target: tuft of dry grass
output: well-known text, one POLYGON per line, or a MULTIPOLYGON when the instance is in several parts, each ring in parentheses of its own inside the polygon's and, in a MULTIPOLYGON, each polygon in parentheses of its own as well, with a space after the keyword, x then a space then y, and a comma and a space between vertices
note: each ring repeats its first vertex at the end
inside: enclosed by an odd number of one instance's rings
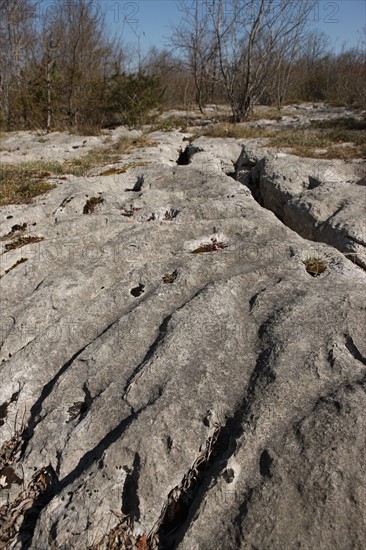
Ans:
POLYGON ((203 243, 197 248, 190 253, 194 254, 205 253, 224 249, 228 246, 226 244, 220 241, 219 240, 218 242, 216 238, 211 238, 211 242, 209 243, 203 243))
POLYGON ((22 237, 24 236, 20 236, 14 241, 5 245, 5 252, 7 252, 20 248, 29 244, 33 244, 38 243, 44 240, 44 237, 28 236, 22 237))

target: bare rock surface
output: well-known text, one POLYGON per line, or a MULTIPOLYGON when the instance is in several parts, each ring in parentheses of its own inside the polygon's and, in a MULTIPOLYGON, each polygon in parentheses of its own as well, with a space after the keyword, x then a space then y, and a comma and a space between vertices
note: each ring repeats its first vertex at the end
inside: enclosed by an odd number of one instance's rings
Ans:
MULTIPOLYGON (((366 395, 365 273, 332 246, 303 239, 255 201, 248 188, 223 172, 238 144, 227 144, 222 161, 214 141, 201 140, 187 165, 176 165, 185 144, 182 133, 155 133, 156 147, 135 151, 85 178, 72 177, 29 205, 0 208, 2 310, 0 412, 0 548, 96 548, 148 548, 213 549, 286 548, 361 549, 366 541, 364 456, 366 395), (303 263, 308 257, 322 257, 327 269, 313 278, 303 263), (131 170, 120 169, 131 162, 131 170)), ((269 177, 268 166, 260 176, 269 177)))
POLYGON ((288 226, 305 238, 326 243, 335 247, 362 267, 366 269, 366 194, 365 163, 361 161, 351 161, 314 159, 302 158, 284 153, 278 153, 258 147, 244 147, 237 163, 237 178, 248 186, 263 206, 271 210, 288 226))

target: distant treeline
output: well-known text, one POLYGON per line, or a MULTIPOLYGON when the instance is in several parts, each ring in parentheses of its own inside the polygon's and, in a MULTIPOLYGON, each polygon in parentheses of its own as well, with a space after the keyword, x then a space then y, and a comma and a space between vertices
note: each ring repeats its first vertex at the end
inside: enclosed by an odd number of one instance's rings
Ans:
POLYGON ((39 10, 37 0, 0 0, 0 127, 4 130, 27 128, 72 128, 76 131, 91 131, 110 124, 121 123, 137 126, 144 123, 151 110, 160 106, 187 108, 197 104, 202 111, 206 103, 225 102, 231 105, 233 121, 245 120, 256 103, 273 104, 280 109, 286 102, 303 101, 325 101, 365 108, 366 98, 364 79, 366 72, 366 58, 364 48, 360 47, 334 54, 328 38, 323 32, 309 29, 316 2, 294 2, 290 0, 187 0, 180 1, 181 15, 179 25, 172 30, 169 47, 163 50, 153 48, 143 56, 137 48, 111 36, 101 10, 96 14, 96 0, 53 0, 52 10, 39 10))

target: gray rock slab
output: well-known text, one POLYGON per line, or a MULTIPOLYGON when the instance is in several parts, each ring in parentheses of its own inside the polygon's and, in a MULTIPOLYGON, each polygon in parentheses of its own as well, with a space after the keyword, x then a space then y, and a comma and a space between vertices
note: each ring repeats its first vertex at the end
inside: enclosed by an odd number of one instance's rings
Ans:
MULTIPOLYGON (((8 548, 106 548, 108 536, 119 526, 119 537, 149 535, 151 549, 159 538, 160 547, 229 549, 244 548, 362 548, 365 537, 364 417, 366 369, 365 311, 362 304, 366 285, 366 274, 332 246, 303 239, 255 201, 247 187, 225 174, 211 142, 185 166, 177 166, 173 154, 183 135, 162 133, 149 153, 149 164, 122 174, 73 178, 28 205, 1 208, 1 314, 0 459, 1 537, 8 548), (19 237, 4 238, 13 225, 27 223, 25 235, 44 238, 11 251, 5 247, 19 237), (310 276, 303 262, 308 257, 322 257, 327 269, 317 277, 310 276), (92 213, 82 214, 88 199, 102 197, 92 213), (130 190, 140 177, 143 181, 138 191, 130 190)), ((142 153, 134 151, 129 161, 142 153)))

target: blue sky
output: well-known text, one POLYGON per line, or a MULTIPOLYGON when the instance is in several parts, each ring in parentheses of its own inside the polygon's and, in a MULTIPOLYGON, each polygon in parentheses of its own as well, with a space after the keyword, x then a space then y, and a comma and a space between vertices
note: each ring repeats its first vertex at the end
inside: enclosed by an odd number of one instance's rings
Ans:
MULTIPOLYGON (((121 34, 125 42, 134 42, 137 46, 137 36, 140 36, 141 47, 145 52, 151 45, 157 45, 160 49, 166 42, 165 38, 169 35, 171 23, 178 24, 182 16, 178 8, 178 0, 96 0, 96 2, 102 2, 104 10, 107 15, 107 21, 112 33, 121 34)), ((366 27, 366 2, 362 0, 319 0, 317 7, 312 17, 312 26, 321 30, 329 35, 336 51, 340 51, 343 45, 347 47, 353 47, 359 44, 366 27)), ((299 2, 304 0, 294 0, 299 2)))

